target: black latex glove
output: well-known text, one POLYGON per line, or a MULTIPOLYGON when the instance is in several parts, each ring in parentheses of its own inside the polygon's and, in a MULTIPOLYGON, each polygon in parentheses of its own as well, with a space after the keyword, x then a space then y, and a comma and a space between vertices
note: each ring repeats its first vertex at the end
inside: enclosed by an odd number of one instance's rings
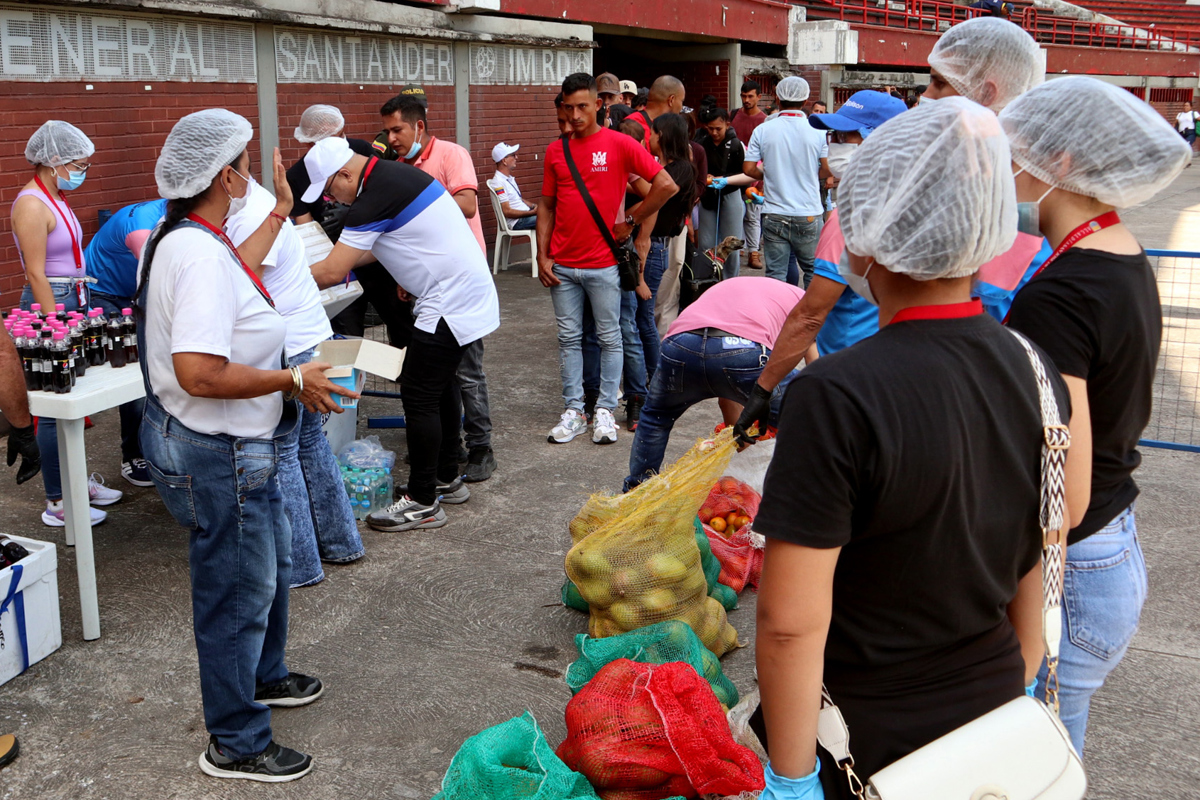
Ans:
POLYGON ((749 434, 749 428, 756 427, 759 436, 766 432, 769 418, 772 392, 766 389, 756 382, 745 405, 741 414, 733 427, 734 437, 739 444, 748 445, 752 444, 757 440, 749 434))
POLYGON ((18 470, 16 480, 17 484, 21 484, 29 480, 38 474, 41 468, 40 452, 35 437, 34 427, 32 424, 24 428, 11 428, 8 438, 7 463, 10 467, 16 463, 18 456, 21 456, 21 464, 18 470))

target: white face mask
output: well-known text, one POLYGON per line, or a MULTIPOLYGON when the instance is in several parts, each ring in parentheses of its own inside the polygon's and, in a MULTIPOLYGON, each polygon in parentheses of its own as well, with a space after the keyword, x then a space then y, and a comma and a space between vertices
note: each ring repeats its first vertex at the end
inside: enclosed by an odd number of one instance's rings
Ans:
POLYGON ((828 152, 827 163, 830 171, 835 179, 840 180, 851 157, 856 152, 857 144, 849 143, 834 143, 830 142, 828 146, 828 152))
POLYGON ((838 265, 838 273, 853 291, 873 306, 878 306, 878 303, 872 292, 867 276, 876 262, 873 258, 865 271, 862 275, 854 274, 849 265, 849 251, 844 251, 838 265))
MULTIPOLYGON (((1040 203, 1057 187, 1051 187, 1035 202, 1018 202, 1018 231, 1036 236, 1043 236, 1040 227, 1040 203)), ((1014 179, 1027 170, 1021 168, 1014 175, 1014 179)))
POLYGON ((245 176, 233 169, 233 172, 244 179, 247 183, 246 189, 241 197, 234 197, 228 194, 228 189, 225 190, 230 199, 230 204, 225 216, 226 220, 240 212, 244 208, 249 197, 253 186, 256 182, 253 176, 245 176))

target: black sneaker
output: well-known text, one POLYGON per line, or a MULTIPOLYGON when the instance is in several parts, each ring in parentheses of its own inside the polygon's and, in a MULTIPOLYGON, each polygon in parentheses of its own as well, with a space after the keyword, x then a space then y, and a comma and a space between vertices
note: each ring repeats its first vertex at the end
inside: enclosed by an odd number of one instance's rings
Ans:
POLYGON ((271 707, 297 707, 312 703, 323 694, 323 683, 317 678, 297 673, 290 672, 286 679, 276 684, 255 687, 255 701, 271 707))
POLYGON ((644 397, 637 395, 629 395, 625 401, 626 419, 626 429, 630 431, 635 431, 640 420, 641 411, 644 405, 644 397))
POLYGON ((594 419, 595 409, 598 399, 598 395, 585 392, 584 403, 584 413, 586 421, 590 422, 594 419))
POLYGON ((210 738, 209 745, 199 759, 199 766, 206 775, 219 778, 247 779, 261 782, 280 783, 298 779, 306 775, 312 770, 313 762, 311 756, 279 745, 272 741, 263 752, 251 757, 236 760, 223 755, 214 736, 210 738))
POLYGON ((141 458, 136 458, 129 461, 123 462, 121 468, 121 473, 124 479, 135 486, 142 487, 153 487, 154 484, 149 471, 149 467, 147 461, 141 458))
POLYGON ((457 460, 458 464, 466 464, 469 460, 469 453, 467 448, 460 441, 460 445, 457 460))
POLYGON ((471 483, 483 482, 489 479, 495 471, 497 464, 491 447, 485 446, 476 446, 471 448, 465 474, 462 479, 466 482, 471 483))
MULTIPOLYGON (((464 484, 464 479, 458 478, 449 484, 437 484, 436 490, 440 504, 447 504, 452 505, 466 503, 470 498, 470 491, 464 484)), ((396 486, 395 491, 396 495, 403 496, 408 496, 408 484, 396 486)))

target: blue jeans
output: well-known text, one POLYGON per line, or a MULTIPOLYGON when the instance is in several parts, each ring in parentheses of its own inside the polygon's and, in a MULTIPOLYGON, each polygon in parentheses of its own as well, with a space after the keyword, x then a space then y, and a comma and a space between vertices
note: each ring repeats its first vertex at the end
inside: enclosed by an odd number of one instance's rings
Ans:
POLYGON ((807 288, 813 275, 816 249, 823 224, 822 216, 819 212, 816 216, 787 216, 776 214, 762 214, 762 237, 765 272, 766 276, 780 280, 787 280, 789 259, 794 254, 803 273, 803 287, 807 288))
POLYGON ((283 440, 296 422, 293 410, 271 439, 260 439, 201 434, 191 430, 148 397, 141 432, 141 444, 159 494, 173 518, 189 532, 189 557, 195 637, 206 727, 226 754, 239 759, 262 752, 271 741, 270 708, 254 700, 256 686, 277 683, 289 676, 284 656, 287 634, 292 535, 276 475, 283 440))
MULTIPOLYGON (((45 494, 48 501, 58 501, 62 499, 62 492, 57 434, 57 424, 55 419, 42 417, 37 420, 36 438, 41 456, 42 466, 41 470, 45 494)), ((63 304, 66 311, 75 311, 80 309, 76 288, 74 284, 54 282, 50 284, 55 304, 63 304)), ((20 298, 20 307, 28 312, 34 301, 31 287, 27 284, 24 288, 20 298)), ((41 309, 48 316, 52 316, 55 311, 51 309, 41 309)))
MULTIPOLYGON (((302 409, 299 423, 281 442, 278 479, 291 528, 292 574, 290 587, 294 588, 319 583, 324 577, 321 560, 342 564, 361 558, 365 552, 337 461, 322 430, 322 414, 302 409)), ((315 347, 288 358, 289 366, 297 366, 311 362, 315 347)))
MULTIPOLYGON (((1091 697, 1104 683, 1107 676, 1120 663, 1137 629, 1141 610, 1148 592, 1148 580, 1144 557, 1138 541, 1134 508, 1133 504, 1097 533, 1067 548, 1063 608, 1063 631, 1058 672, 1061 720, 1068 731, 1077 752, 1083 754, 1091 697)), ((1044 663, 1038 677, 1038 696, 1042 696, 1046 686, 1047 670, 1044 663)))
MULTIPOLYGON (((118 409, 120 419, 122 462, 128 462, 142 457, 139 439, 139 431, 143 410, 144 400, 140 399, 129 403, 121 404, 118 409)), ((124 308, 131 308, 133 304, 132 299, 113 296, 93 291, 89 296, 91 307, 103 309, 107 318, 111 319, 114 315, 120 316, 124 308)))
MULTIPOLYGON (((622 292, 620 320, 622 345, 623 385, 625 394, 645 397, 647 390, 647 361, 645 357, 637 320, 639 301, 635 292, 622 292)), ((583 333, 583 344, 584 374, 583 383, 585 395, 599 395, 601 351, 595 331, 595 325, 589 305, 585 302, 585 311, 583 333)))
POLYGON ((658 294, 663 277, 669 265, 669 253, 671 238, 663 237, 651 238, 651 246, 645 262, 644 278, 653 296, 648 300, 638 300, 637 325, 645 361, 648 380, 652 378, 660 357, 661 341, 655 319, 658 294))
MULTIPOLYGON (((744 229, 745 202, 741 198, 741 191, 734 191, 720 196, 719 230, 717 209, 710 210, 699 205, 698 212, 698 224, 696 230, 696 247, 700 254, 709 249, 714 248, 728 236, 743 237, 744 229)), ((740 251, 732 254, 723 266, 723 278, 737 277, 740 270, 740 251)))
POLYGON ((510 229, 517 230, 523 231, 528 230, 536 230, 537 215, 531 215, 510 221, 510 229))
MULTIPOLYGON (((673 425, 686 410, 697 403, 714 397, 745 403, 771 352, 763 345, 731 337, 710 337, 700 332, 690 331, 671 336, 663 341, 659 367, 651 381, 649 394, 641 415, 630 454, 629 474, 624 483, 624 491, 628 491, 659 471, 673 425)), ((777 415, 779 402, 794 373, 776 387, 772 401, 772 416, 777 415)))
POLYGON ((553 268, 554 275, 562 282, 550 289, 557 323, 560 358, 560 370, 564 407, 583 412, 583 354, 584 300, 589 301, 601 351, 598 407, 615 410, 623 359, 621 320, 622 295, 616 266, 592 269, 571 268, 556 264, 553 268))
POLYGON ((480 447, 491 447, 492 424, 490 417, 490 404, 486 376, 483 370, 484 342, 482 338, 471 343, 464 348, 455 378, 455 384, 460 396, 463 412, 463 432, 467 448, 480 447))

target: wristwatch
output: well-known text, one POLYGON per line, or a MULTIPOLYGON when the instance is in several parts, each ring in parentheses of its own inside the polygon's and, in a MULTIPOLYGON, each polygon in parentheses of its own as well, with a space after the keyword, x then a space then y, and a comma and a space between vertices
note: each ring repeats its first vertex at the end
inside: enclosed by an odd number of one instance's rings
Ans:
POLYGON ((633 228, 636 224, 634 218, 632 214, 628 214, 625 219, 625 224, 633 228))

